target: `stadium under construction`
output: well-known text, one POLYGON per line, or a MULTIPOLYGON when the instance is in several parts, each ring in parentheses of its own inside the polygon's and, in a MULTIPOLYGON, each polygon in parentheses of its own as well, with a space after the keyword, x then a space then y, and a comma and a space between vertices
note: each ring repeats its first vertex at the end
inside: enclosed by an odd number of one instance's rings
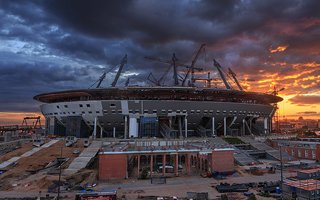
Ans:
POLYGON ((156 80, 152 81, 152 74, 148 78, 155 86, 129 86, 127 82, 122 88, 116 85, 127 59, 127 55, 123 59, 111 87, 105 88, 100 88, 100 84, 106 76, 106 72, 100 77, 96 88, 54 92, 36 95, 34 99, 43 103, 41 110, 46 119, 46 129, 48 134, 54 134, 63 136, 92 137, 138 138, 176 138, 206 136, 224 136, 265 135, 270 133, 272 129, 272 118, 276 111, 276 104, 283 100, 275 94, 260 93, 244 91, 236 77, 235 73, 230 69, 226 74, 220 64, 215 59, 213 63, 225 88, 211 87, 212 79, 209 72, 207 78, 195 78, 195 72, 203 69, 194 66, 198 57, 205 45, 201 45, 193 59, 192 64, 188 66, 177 63, 174 54, 171 61, 165 61, 173 67, 173 78, 174 82, 172 86, 163 86, 156 80), (177 66, 185 66, 187 71, 183 77, 177 72, 177 66), (207 83, 205 87, 196 86, 195 81, 203 81, 207 83), (235 83, 238 89, 230 85, 231 80, 235 83))

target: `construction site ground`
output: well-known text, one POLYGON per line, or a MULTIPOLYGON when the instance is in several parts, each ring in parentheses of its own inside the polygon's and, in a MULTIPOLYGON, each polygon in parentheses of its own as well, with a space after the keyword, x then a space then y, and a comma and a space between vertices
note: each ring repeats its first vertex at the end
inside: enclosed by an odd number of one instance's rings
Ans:
MULTIPOLYGON (((79 141, 71 147, 65 147, 64 141, 61 140, 46 148, 44 148, 30 156, 20 158, 15 166, 9 166, 6 170, 0 177, 0 189, 3 193, 4 191, 25 192, 33 192, 37 193, 42 192, 47 192, 48 188, 53 182, 58 180, 58 173, 51 175, 47 174, 48 169, 42 169, 46 166, 60 156, 62 146, 62 157, 69 158, 69 160, 63 165, 62 170, 68 166, 79 154, 74 154, 73 151, 78 150, 82 151, 84 147, 82 141, 77 140, 79 141)), ((26 144, 22 145, 22 147, 4 155, 0 156, 1 162, 2 162, 16 156, 20 155, 33 148, 31 142, 26 144)), ((73 178, 71 177, 62 177, 61 181, 65 181, 66 178, 73 178)), ((92 171, 85 173, 90 175, 92 171)))
POLYGON ((0 156, 0 163, 5 161, 8 160, 13 157, 20 156, 24 153, 32 149, 33 147, 32 142, 28 142, 30 143, 26 143, 22 145, 20 146, 22 147, 17 147, 17 149, 13 151, 7 153, 0 156))
MULTIPOLYGON (((262 176, 230 176, 223 180, 217 180, 213 178, 203 178, 199 176, 185 176, 172 178, 168 178, 166 184, 151 184, 151 180, 144 180, 130 179, 120 182, 106 183, 108 182, 100 182, 96 189, 100 190, 105 188, 112 189, 117 189, 119 198, 125 195, 126 199, 136 199, 140 196, 167 196, 186 197, 186 192, 208 192, 209 199, 216 199, 222 195, 215 188, 215 186, 221 183, 243 183, 254 182, 275 181, 280 180, 280 172, 273 174, 265 174, 262 176)), ((258 200, 259 199, 272 199, 270 198, 256 196, 258 200)), ((242 196, 245 200, 243 193, 238 193, 239 197, 242 196)), ((290 176, 291 174, 284 172, 285 176, 290 176)))
MULTIPOLYGON (((226 179, 221 181, 211 178, 203 178, 199 176, 184 176, 180 177, 168 178, 166 184, 151 184, 149 179, 145 180, 130 179, 124 180, 113 181, 103 182, 98 182, 97 186, 92 189, 97 190, 113 189, 117 190, 118 198, 129 199, 137 199, 143 196, 175 196, 181 198, 186 197, 186 192, 208 192, 209 199, 218 199, 222 195, 214 187, 222 182, 235 183, 259 182, 280 180, 280 173, 274 174, 266 174, 263 176, 251 176, 241 177, 243 176, 235 177, 231 176, 226 179)), ((39 196, 39 192, 32 190, 27 192, 17 191, 1 191, 2 197, 25 197, 27 193, 31 197, 35 197, 39 196)), ((76 193, 77 192, 70 192, 62 191, 61 196, 65 199, 73 199, 76 193)), ((233 193, 232 195, 238 197, 234 199, 248 199, 241 193, 233 193)), ((272 199, 272 198, 263 197, 256 195, 257 199, 263 200, 272 199)), ((45 196, 46 192, 42 192, 41 196, 45 196)), ((252 192, 257 193, 257 190, 251 190, 252 192)), ((52 196, 57 194, 49 194, 52 196)), ((289 174, 285 174, 285 176, 289 174)))
MULTIPOLYGON (((87 184, 91 185, 96 184, 92 189, 97 191, 101 191, 107 189, 115 189, 118 193, 118 197, 125 197, 125 199, 136 199, 142 196, 169 196, 186 197, 186 192, 208 192, 210 199, 217 199, 221 194, 214 187, 221 183, 243 183, 254 182, 275 181, 280 180, 280 172, 278 171, 274 174, 265 174, 262 176, 255 176, 247 173, 243 167, 239 166, 235 167, 237 171, 236 175, 230 176, 223 180, 218 180, 211 178, 203 178, 198 175, 174 177, 168 178, 166 184, 151 184, 150 179, 144 180, 139 180, 135 178, 131 178, 126 180, 110 181, 97 181, 97 162, 93 162, 92 167, 88 169, 83 169, 71 176, 61 178, 62 182, 66 182, 81 186, 87 184)), ((62 171, 69 166, 73 159, 80 155, 72 153, 75 150, 83 151, 83 146, 82 141, 78 141, 73 147, 65 147, 63 139, 49 147, 42 149, 30 156, 19 159, 15 166, 10 166, 7 171, 0 175, 0 198, 11 198, 36 197, 40 196, 44 197, 48 194, 51 196, 57 196, 56 192, 52 193, 48 193, 48 188, 53 182, 58 180, 58 174, 49 175, 46 170, 36 171, 42 168, 55 159, 60 156, 61 146, 62 148, 62 157, 69 158, 68 162, 62 167, 62 171)), ((20 155, 33 148, 31 143, 27 143, 20 148, 1 156, 0 159, 4 161, 12 157, 20 155)), ((61 195, 65 199, 73 199, 75 195, 76 191, 67 191, 62 188, 61 195)), ((242 193, 234 193, 235 199, 246 199, 242 193)), ((293 176, 289 172, 285 172, 284 177, 293 176)), ((257 196, 257 199, 263 200, 268 198, 257 196)))

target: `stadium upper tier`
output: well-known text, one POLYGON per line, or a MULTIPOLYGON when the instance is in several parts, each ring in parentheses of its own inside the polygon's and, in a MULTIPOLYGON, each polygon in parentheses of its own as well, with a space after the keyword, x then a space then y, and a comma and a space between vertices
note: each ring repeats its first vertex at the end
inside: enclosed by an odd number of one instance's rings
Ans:
POLYGON ((279 102, 283 100, 282 98, 274 95, 262 93, 231 90, 212 88, 181 87, 165 87, 116 87, 92 89, 70 90, 48 93, 40 94, 34 97, 35 100, 46 103, 68 102, 73 101, 98 100, 170 100, 203 101, 226 102, 248 103, 259 104, 264 104, 266 105, 279 102))

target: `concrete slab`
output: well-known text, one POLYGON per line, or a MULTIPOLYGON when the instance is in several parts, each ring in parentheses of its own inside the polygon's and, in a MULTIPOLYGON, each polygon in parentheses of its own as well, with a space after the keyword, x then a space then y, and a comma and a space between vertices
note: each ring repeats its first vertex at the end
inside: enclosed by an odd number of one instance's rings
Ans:
POLYGON ((95 156, 96 156, 102 145, 102 142, 100 141, 93 141, 90 145, 89 147, 85 148, 81 154, 76 158, 72 161, 68 168, 64 170, 63 175, 67 176, 70 175, 77 173, 79 170, 85 168, 95 156))
MULTIPOLYGON (((277 149, 275 149, 262 142, 255 140, 249 137, 239 137, 242 141, 249 144, 253 147, 259 150, 265 151, 266 153, 272 157, 277 160, 280 160, 280 151, 277 149)), ((287 153, 283 151, 282 152, 282 159, 287 161, 289 160, 293 160, 293 158, 287 153)))

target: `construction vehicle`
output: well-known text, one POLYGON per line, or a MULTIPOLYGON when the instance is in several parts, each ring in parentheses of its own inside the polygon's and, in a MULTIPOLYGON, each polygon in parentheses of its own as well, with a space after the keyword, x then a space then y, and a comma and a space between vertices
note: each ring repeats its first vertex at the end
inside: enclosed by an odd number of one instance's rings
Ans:
POLYGON ((38 147, 42 146, 45 142, 44 143, 44 139, 33 139, 33 146, 38 147))
POLYGON ((74 145, 77 141, 78 140, 77 137, 73 136, 67 136, 65 140, 65 145, 66 147, 70 147, 74 145))
POLYGON ((85 148, 89 146, 91 142, 90 141, 89 139, 84 139, 83 144, 85 148))
POLYGON ((33 146, 38 147, 42 146, 45 142, 44 138, 41 137, 41 135, 37 135, 33 136, 33 141, 32 139, 33 145, 33 146))

